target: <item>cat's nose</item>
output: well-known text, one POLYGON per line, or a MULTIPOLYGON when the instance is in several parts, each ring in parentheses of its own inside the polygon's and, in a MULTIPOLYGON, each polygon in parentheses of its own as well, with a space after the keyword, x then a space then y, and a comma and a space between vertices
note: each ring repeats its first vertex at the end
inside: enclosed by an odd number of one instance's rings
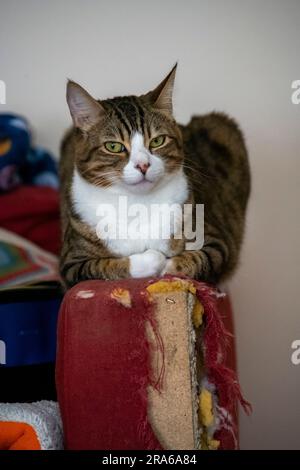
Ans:
POLYGON ((142 174, 145 174, 147 171, 150 165, 149 163, 138 163, 136 166, 136 168, 140 170, 142 174))

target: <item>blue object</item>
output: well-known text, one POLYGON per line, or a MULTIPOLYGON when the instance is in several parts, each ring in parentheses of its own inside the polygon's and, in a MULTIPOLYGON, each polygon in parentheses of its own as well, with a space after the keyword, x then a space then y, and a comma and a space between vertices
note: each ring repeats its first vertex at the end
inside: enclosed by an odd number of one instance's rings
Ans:
POLYGON ((42 186, 49 186, 54 188, 58 188, 58 176, 56 163, 52 155, 42 148, 31 146, 31 134, 28 122, 25 118, 14 114, 0 114, 0 191, 6 191, 14 188, 21 184, 26 184, 42 186))
POLYGON ((39 364, 47 363, 55 361, 56 347, 56 329, 58 313, 61 301, 61 297, 43 300, 30 300, 26 301, 1 303, 0 308, 0 367, 6 367, 39 364))

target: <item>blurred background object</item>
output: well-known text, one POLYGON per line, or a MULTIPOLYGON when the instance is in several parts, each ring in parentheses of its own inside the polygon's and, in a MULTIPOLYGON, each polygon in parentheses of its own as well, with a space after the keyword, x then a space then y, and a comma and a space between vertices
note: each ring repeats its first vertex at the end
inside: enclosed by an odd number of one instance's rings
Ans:
POLYGON ((0 113, 0 192, 8 191, 17 187, 23 184, 30 185, 45 186, 57 189, 58 185, 57 164, 52 155, 42 148, 33 146, 31 141, 32 139, 29 125, 26 119, 20 116, 10 113, 11 114, 0 113))

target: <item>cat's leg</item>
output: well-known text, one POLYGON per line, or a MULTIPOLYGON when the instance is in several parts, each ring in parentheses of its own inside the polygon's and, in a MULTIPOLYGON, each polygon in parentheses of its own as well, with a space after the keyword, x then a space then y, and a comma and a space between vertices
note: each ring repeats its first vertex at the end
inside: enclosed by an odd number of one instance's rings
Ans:
POLYGON ((129 259, 125 257, 123 258, 106 258, 96 259, 98 258, 86 259, 81 261, 69 259, 66 263, 61 263, 60 272, 65 285, 70 287, 82 281, 95 279, 112 280, 129 277, 129 259))
POLYGON ((78 261, 78 258, 73 260, 69 258, 66 262, 61 262, 61 275, 67 287, 70 287, 75 284, 85 280, 92 279, 117 280, 131 277, 136 278, 146 277, 159 275, 164 267, 166 262, 165 256, 161 253, 155 250, 148 250, 143 253, 135 254, 128 257, 117 258, 113 257, 103 258, 98 259, 96 258, 82 260, 78 261))
POLYGON ((220 241, 220 243, 216 243, 204 245, 202 249, 197 251, 184 251, 179 255, 171 258, 167 260, 165 267, 162 272, 162 274, 170 274, 174 275, 178 274, 187 276, 191 278, 202 280, 208 282, 214 283, 219 281, 229 273, 227 261, 228 257, 228 251, 226 245, 220 241))

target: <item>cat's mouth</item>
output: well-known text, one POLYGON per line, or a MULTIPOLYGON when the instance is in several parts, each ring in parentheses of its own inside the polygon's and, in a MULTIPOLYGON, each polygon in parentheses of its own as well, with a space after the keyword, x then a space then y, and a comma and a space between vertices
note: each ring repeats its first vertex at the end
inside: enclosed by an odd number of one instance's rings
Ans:
POLYGON ((146 187, 147 185, 150 186, 148 185, 153 185, 155 182, 149 180, 145 178, 144 179, 138 182, 132 184, 132 186, 139 187, 146 187))
POLYGON ((150 189, 154 186, 155 182, 153 181, 151 181, 145 178, 144 178, 141 180, 136 182, 130 183, 125 183, 128 187, 133 189, 136 190, 145 190, 150 189))
POLYGON ((136 191, 143 191, 141 192, 147 191, 153 188, 157 182, 158 179, 151 179, 145 175, 137 180, 135 179, 123 179, 122 181, 126 186, 129 189, 135 192, 136 191))
POLYGON ((141 176, 139 180, 135 182, 132 183, 136 185, 147 182, 151 183, 155 182, 153 181, 148 177, 146 175, 142 175, 144 176, 141 176))

